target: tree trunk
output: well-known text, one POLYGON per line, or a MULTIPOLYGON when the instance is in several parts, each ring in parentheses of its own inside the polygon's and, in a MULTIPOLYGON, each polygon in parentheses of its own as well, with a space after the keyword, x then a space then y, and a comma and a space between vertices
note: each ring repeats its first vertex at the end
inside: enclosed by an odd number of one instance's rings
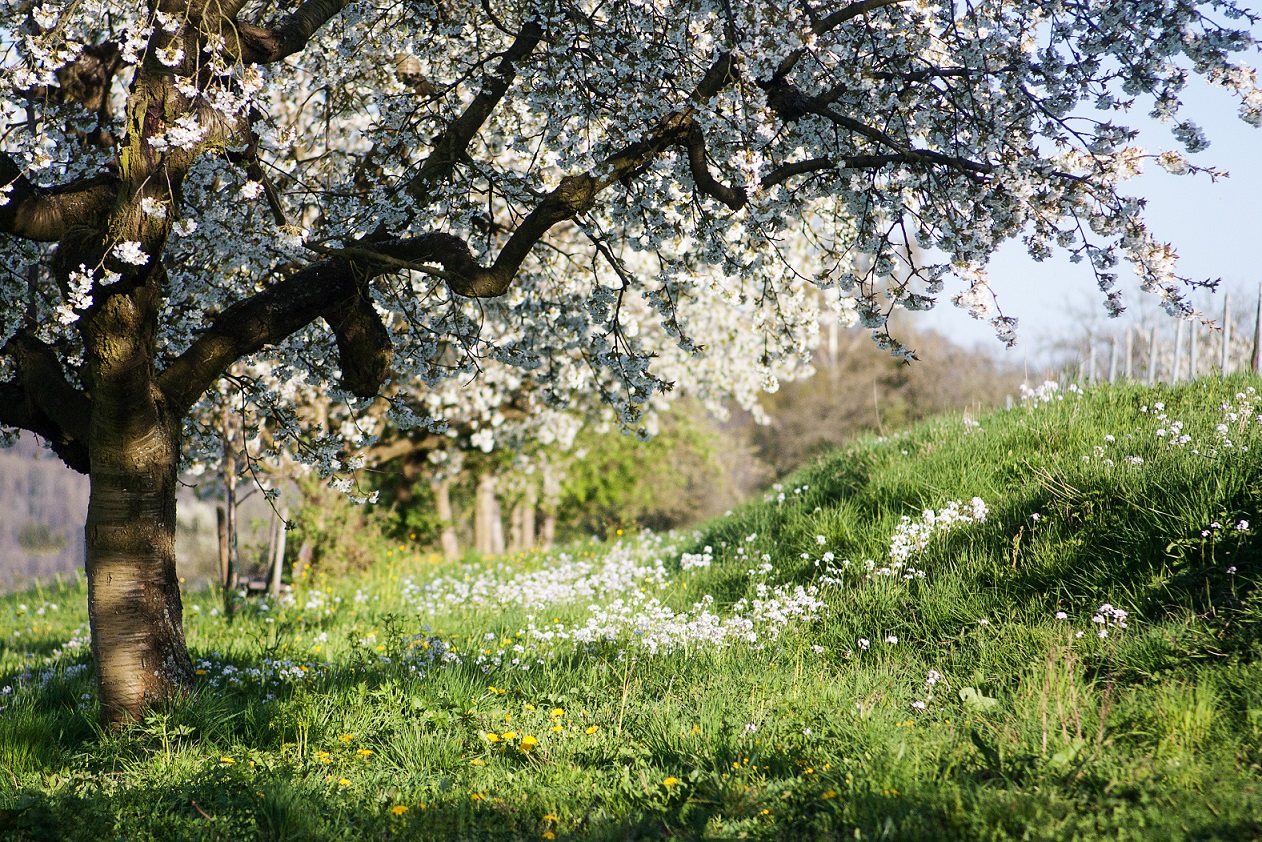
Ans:
POLYGON ((478 552, 485 555, 500 554, 504 552, 504 539, 501 515, 496 494, 497 478, 489 472, 481 476, 477 487, 475 505, 475 544, 478 552))
POLYGON ((86 529, 89 620, 103 722, 116 724, 140 717, 144 708, 183 695, 192 685, 192 666, 184 643, 181 596, 175 561, 176 486, 179 455, 177 430, 156 412, 135 411, 101 412, 110 395, 97 393, 92 433, 90 495, 86 529), (111 414, 125 423, 108 425, 111 414))
POLYGON ((441 543, 445 558, 449 560, 454 560, 459 557, 459 545, 456 532, 450 494, 450 489, 452 481, 449 477, 431 483, 435 494, 437 513, 441 526, 441 543))

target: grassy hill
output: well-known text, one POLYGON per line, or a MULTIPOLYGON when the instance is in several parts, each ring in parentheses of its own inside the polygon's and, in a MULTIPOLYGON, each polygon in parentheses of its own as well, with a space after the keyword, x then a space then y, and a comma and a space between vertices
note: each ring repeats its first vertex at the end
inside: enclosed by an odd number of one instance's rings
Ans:
POLYGON ((1130 387, 1034 395, 1018 408, 972 420, 945 416, 898 437, 862 441, 799 473, 758 500, 687 535, 627 537, 562 553, 444 563, 398 546, 361 580, 296 582, 292 605, 253 603, 228 624, 211 595, 190 596, 186 624, 202 684, 195 698, 119 734, 96 730, 81 588, 0 598, 0 809, 0 827, 17 839, 490 839, 783 838, 980 839, 1248 839, 1262 837, 1262 610, 1255 587, 1262 576, 1262 397, 1243 379, 1153 389, 1130 387))

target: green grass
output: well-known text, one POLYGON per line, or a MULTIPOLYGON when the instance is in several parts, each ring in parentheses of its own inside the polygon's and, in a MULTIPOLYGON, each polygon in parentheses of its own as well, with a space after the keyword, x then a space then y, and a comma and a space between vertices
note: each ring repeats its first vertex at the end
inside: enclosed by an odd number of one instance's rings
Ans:
POLYGON ((450 565, 400 547, 360 579, 297 582, 293 606, 248 607, 230 623, 213 613, 215 595, 191 595, 185 612, 189 644, 203 672, 197 694, 129 729, 106 733, 97 728, 80 585, 0 598, 0 692, 0 770, 0 833, 16 839, 541 839, 734 838, 1031 839, 1250 839, 1262 836, 1262 608, 1256 586, 1262 576, 1262 427, 1255 416, 1228 421, 1229 449, 1219 441, 1222 406, 1254 381, 1202 381, 1175 389, 1112 388, 983 417, 978 429, 946 416, 887 441, 865 440, 800 472, 761 500, 675 539, 572 548, 569 563, 621 557, 664 564, 633 587, 695 620, 693 604, 708 594, 719 617, 748 612, 759 585, 813 588, 828 610, 817 619, 788 622, 774 639, 763 624, 757 642, 715 646, 693 640, 668 653, 650 654, 636 634, 588 643, 540 636, 549 629, 574 632, 612 595, 548 605, 545 580, 518 580, 493 604, 438 596, 566 563, 544 555, 450 565), (909 561, 924 578, 866 577, 863 561, 884 567, 899 519, 975 496, 987 502, 988 519, 942 532, 909 561), (1125 629, 1091 622, 1103 602, 1128 612, 1125 629), (714 559, 708 568, 682 571, 679 557, 709 545, 714 559), (775 570, 758 573, 765 553, 775 570))

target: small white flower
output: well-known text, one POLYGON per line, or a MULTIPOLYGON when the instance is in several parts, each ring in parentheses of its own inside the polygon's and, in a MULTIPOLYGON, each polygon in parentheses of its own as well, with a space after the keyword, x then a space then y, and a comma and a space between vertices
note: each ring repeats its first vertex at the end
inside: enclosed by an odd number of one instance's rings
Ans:
POLYGON ((151 197, 143 197, 141 203, 141 209, 144 214, 160 219, 165 219, 167 215, 167 210, 165 204, 151 197))
POLYGON ((823 535, 816 535, 816 543, 821 546, 825 545, 827 538, 823 535))
POLYGON ((860 638, 858 641, 858 645, 860 649, 865 651, 869 649, 871 644, 869 640, 865 638, 860 638))
POLYGON ((989 626, 989 620, 985 618, 980 618, 976 621, 979 626, 989 626))
POLYGON ((144 251, 139 242, 129 240, 118 243, 112 250, 112 254, 119 260, 126 263, 139 266, 147 264, 149 260, 149 256, 144 251))
POLYGON ((940 681, 942 677, 941 673, 931 668, 926 675, 926 685, 930 687, 934 686, 940 681))
POLYGON ((918 700, 912 703, 912 707, 918 711, 922 711, 926 709, 926 702, 918 700))
POLYGON ((166 47, 157 49, 156 54, 160 62, 167 67, 176 67, 180 65, 184 57, 184 52, 182 48, 173 42, 166 47))
POLYGON ((1056 620, 1064 620, 1068 618, 1067 613, 1063 611, 1059 611, 1054 614, 1056 620))
POLYGON ((1228 567, 1226 572, 1230 575, 1233 575, 1237 572, 1237 568, 1234 566, 1230 566, 1232 567, 1228 567))
POLYGON ((885 639, 885 643, 893 645, 898 643, 898 638, 894 635, 888 635, 885 639))
POLYGON ((252 199, 258 198, 263 192, 263 186, 261 182, 253 181, 248 181, 241 187, 240 194, 243 198, 252 199))
POLYGON ((197 223, 191 219, 181 219, 174 223, 172 229, 175 233, 181 236, 186 236, 194 232, 197 227, 197 223))

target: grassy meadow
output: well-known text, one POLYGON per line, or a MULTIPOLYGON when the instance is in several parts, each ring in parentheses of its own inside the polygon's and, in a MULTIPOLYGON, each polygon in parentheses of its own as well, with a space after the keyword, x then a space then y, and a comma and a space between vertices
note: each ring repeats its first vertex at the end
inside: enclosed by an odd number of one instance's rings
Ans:
POLYGON ((813 464, 733 513, 676 536, 627 535, 554 553, 449 562, 397 545, 362 576, 337 580, 313 573, 283 603, 250 602, 228 622, 214 593, 188 595, 184 620, 200 683, 194 696, 123 731, 98 729, 81 584, 0 597, 0 836, 19 840, 602 839, 1254 839, 1262 835, 1262 540, 1262 398, 1245 378, 1152 389, 1130 386, 1035 394, 1013 409, 976 418, 943 416, 896 437, 862 440, 813 464))

